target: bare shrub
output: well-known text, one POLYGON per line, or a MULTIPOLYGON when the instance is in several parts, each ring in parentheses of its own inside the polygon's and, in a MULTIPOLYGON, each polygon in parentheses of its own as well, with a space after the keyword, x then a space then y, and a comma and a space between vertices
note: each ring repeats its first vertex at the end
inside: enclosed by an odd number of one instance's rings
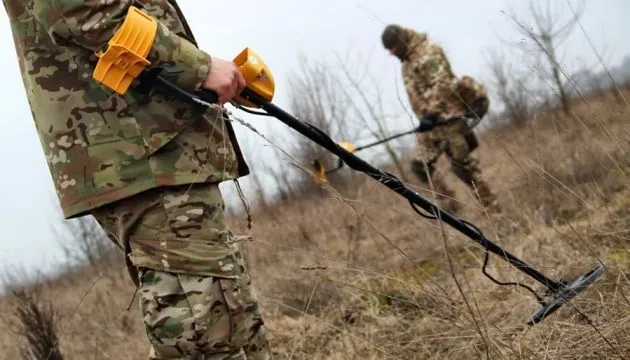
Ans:
POLYGON ((491 89, 503 105, 503 111, 498 114, 498 118, 491 121, 492 125, 498 125, 502 123, 510 123, 521 126, 531 118, 533 112, 532 101, 530 94, 531 90, 526 87, 526 78, 527 74, 519 73, 515 68, 512 63, 508 62, 505 56, 493 50, 487 58, 487 62, 493 77, 490 81, 490 85, 491 89))
MULTIPOLYGON (((344 140, 354 142, 359 138, 370 138, 378 141, 392 135, 390 126, 400 120, 400 114, 392 114, 386 105, 384 95, 376 79, 369 71, 369 64, 359 56, 351 61, 352 54, 348 54, 345 58, 338 56, 335 63, 311 60, 301 56, 299 72, 292 75, 290 105, 291 111, 296 117, 317 127, 337 142, 344 140)), ((283 134, 281 142, 291 155, 303 165, 312 165, 315 159, 327 169, 338 166, 338 158, 303 135, 287 136, 283 134)), ((316 184, 310 176, 302 176, 299 185, 284 171, 270 170, 279 183, 287 183, 282 198, 313 192, 316 184)), ((404 179, 406 170, 392 142, 386 142, 374 148, 373 155, 385 153, 387 163, 404 179)), ((345 186, 356 179, 357 174, 340 171, 329 174, 329 182, 334 185, 345 186)), ((371 151, 366 150, 359 155, 363 157, 371 151)))
MULTIPOLYGON (((335 141, 352 137, 351 129, 348 119, 350 113, 347 105, 350 101, 349 97, 340 89, 342 85, 337 75, 324 63, 309 60, 301 55, 299 74, 292 74, 292 95, 290 99, 290 108, 293 114, 301 120, 307 122, 323 131, 335 141)), ((289 153, 303 165, 312 165, 316 160, 327 169, 337 166, 337 157, 319 145, 300 134, 296 134, 290 144, 289 153)), ((302 177, 299 193, 312 191, 316 185, 311 177, 302 177)), ((339 172, 328 177, 331 182, 339 182, 340 178, 339 172)), ((277 179, 282 175, 276 174, 277 179)), ((286 139, 281 143, 286 144, 286 139)))
POLYGON ((26 340, 26 344, 20 350, 24 360, 62 360, 63 357, 59 348, 59 338, 56 328, 57 315, 54 310, 49 299, 43 300, 36 290, 29 290, 21 289, 12 291, 16 301, 14 314, 17 319, 13 324, 14 331, 26 340))
POLYGON ((570 77, 563 68, 560 62, 558 51, 559 46, 568 38, 584 11, 585 1, 581 1, 572 18, 568 20, 561 19, 564 12, 562 6, 564 2, 548 0, 544 2, 532 0, 529 4, 529 11, 532 21, 527 21, 511 12, 511 17, 516 24, 517 29, 530 43, 532 47, 528 48, 526 43, 519 42, 513 45, 523 49, 526 53, 532 51, 545 59, 546 66, 537 67, 537 70, 545 71, 552 80, 553 91, 565 114, 570 115, 571 103, 566 81, 571 81, 570 77))
POLYGON ((59 225, 52 229, 56 233, 58 242, 66 254, 67 260, 71 265, 82 265, 87 264, 95 267, 101 261, 112 255, 115 245, 107 236, 100 226, 92 216, 83 216, 85 217, 67 220, 62 220, 59 225))
MULTIPOLYGON (((410 123, 404 130, 408 130, 415 125, 414 117, 407 109, 405 114, 390 113, 385 100, 383 88, 370 70, 370 62, 365 60, 371 58, 369 53, 366 57, 362 54, 353 54, 349 52, 343 57, 337 54, 335 67, 341 71, 341 76, 344 80, 342 87, 349 99, 353 99, 347 105, 352 111, 353 118, 358 120, 358 126, 368 131, 375 140, 382 140, 392 135, 391 130, 394 124, 399 123, 401 118, 409 117, 410 123)), ((388 163, 393 167, 402 179, 406 179, 406 168, 402 163, 401 159, 393 145, 392 140, 381 144, 387 155, 388 163)))

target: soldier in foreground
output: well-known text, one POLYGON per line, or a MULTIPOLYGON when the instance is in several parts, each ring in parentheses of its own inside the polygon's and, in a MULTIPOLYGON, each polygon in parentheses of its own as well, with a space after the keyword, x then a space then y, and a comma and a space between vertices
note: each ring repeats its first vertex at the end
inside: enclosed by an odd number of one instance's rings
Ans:
POLYGON ((476 190, 483 206, 498 211, 497 201, 489 186, 481 177, 478 161, 471 153, 479 144, 467 119, 475 119, 478 123, 488 110, 489 102, 485 89, 467 75, 458 80, 452 72, 448 59, 440 47, 428 42, 426 33, 421 33, 396 25, 388 25, 383 32, 381 38, 384 47, 401 61, 404 83, 411 105, 420 122, 418 140, 411 164, 412 171, 423 183, 428 184, 429 177, 439 195, 447 198, 445 208, 449 211, 457 211, 459 207, 454 198, 454 192, 440 179, 432 177, 438 157, 444 153, 450 158, 452 172, 470 187, 476 190))
POLYGON ((146 59, 154 66, 174 66, 180 71, 169 76, 169 80, 185 90, 194 91, 204 88, 214 90, 223 104, 239 94, 246 84, 233 62, 211 56, 198 48, 175 0, 153 1, 3 0, 10 21, 23 80, 36 127, 65 219, 92 214, 109 236, 124 253, 128 270, 139 291, 139 304, 150 343, 149 359, 270 359, 270 352, 257 298, 237 244, 224 219, 224 201, 218 186, 222 181, 235 180, 249 173, 226 113, 220 108, 202 111, 160 92, 146 99, 131 91, 120 96, 93 79, 93 74, 100 56, 108 51, 108 43, 135 9, 139 8, 146 13, 129 21, 130 27, 147 15, 158 27, 150 34, 147 26, 138 28, 141 35, 155 36, 146 59))

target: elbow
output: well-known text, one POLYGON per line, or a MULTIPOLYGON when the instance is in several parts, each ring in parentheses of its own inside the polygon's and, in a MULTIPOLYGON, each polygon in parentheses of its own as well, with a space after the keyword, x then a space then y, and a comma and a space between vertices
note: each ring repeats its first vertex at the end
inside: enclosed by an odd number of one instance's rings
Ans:
POLYGON ((64 9, 53 9, 43 6, 38 7, 34 9, 34 15, 46 30, 49 36, 56 45, 63 46, 79 46, 94 51, 104 48, 113 35, 116 30, 122 23, 125 17, 125 12, 107 8, 104 9, 102 5, 96 6, 83 4, 64 9))
POLYGON ((70 25, 66 23, 58 23, 48 29, 48 33, 54 43, 59 46, 78 46, 94 52, 105 48, 111 37, 111 31, 109 31, 97 28, 90 28, 91 24, 74 24, 70 25))

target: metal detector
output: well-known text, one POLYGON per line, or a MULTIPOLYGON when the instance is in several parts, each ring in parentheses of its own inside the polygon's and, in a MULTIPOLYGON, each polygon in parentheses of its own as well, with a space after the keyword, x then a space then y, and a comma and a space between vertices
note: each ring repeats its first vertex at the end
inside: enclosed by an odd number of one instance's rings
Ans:
MULTIPOLYGON (((272 116, 340 158, 350 168, 365 173, 394 192, 407 199, 415 212, 428 219, 441 220, 483 247, 486 251, 482 272, 491 280, 497 284, 519 286, 533 293, 541 306, 526 322, 529 326, 540 322, 583 291, 604 273, 606 267, 600 263, 572 282, 557 281, 521 260, 490 240, 474 225, 443 210, 408 187, 394 175, 376 168, 352 153, 358 149, 348 149, 338 144, 318 128, 291 115, 271 102, 275 88, 273 76, 261 58, 249 48, 245 48, 234 60, 245 79, 248 87, 232 101, 240 109, 257 115, 272 116), (489 253, 493 253, 536 281, 546 288, 545 295, 541 297, 529 286, 515 282, 500 282, 485 271, 489 260, 489 253), (246 109, 261 109, 265 112, 246 109), (422 212, 419 207, 427 213, 422 212)), ((157 85, 169 93, 200 106, 209 107, 216 103, 218 98, 214 92, 206 91, 190 93, 170 83, 161 76, 160 72, 168 69, 154 68, 150 70, 144 70, 140 77, 140 87, 135 88, 146 94, 157 85)))

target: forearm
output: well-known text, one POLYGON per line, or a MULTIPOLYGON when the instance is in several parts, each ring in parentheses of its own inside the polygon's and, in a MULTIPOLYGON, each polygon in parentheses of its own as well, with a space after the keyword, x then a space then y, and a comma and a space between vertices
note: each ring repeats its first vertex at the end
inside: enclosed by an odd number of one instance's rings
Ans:
POLYGON ((418 119, 422 119, 424 115, 426 103, 421 101, 421 97, 417 87, 417 82, 406 80, 406 89, 409 100, 412 110, 418 119))

